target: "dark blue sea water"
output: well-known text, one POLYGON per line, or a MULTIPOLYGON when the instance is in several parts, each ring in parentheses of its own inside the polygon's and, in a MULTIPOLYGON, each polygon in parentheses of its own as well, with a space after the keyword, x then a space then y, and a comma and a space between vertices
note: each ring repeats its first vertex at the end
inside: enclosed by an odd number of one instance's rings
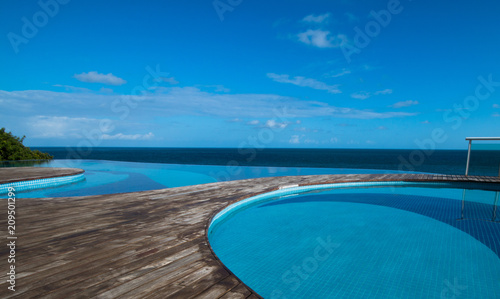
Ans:
MULTIPOLYGON (((57 147, 32 147, 43 152, 48 152, 56 159, 85 159, 176 164, 211 165, 256 166, 339 168, 377 169, 399 170, 449 174, 465 174, 467 151, 461 150, 444 150, 426 151, 422 150, 378 149, 281 149, 269 148, 261 149, 249 148, 245 149, 229 148, 152 148, 100 147, 84 149, 57 147)), ((470 175, 488 175, 497 176, 500 163, 500 155, 498 151, 478 150, 472 152, 471 159, 470 175)))

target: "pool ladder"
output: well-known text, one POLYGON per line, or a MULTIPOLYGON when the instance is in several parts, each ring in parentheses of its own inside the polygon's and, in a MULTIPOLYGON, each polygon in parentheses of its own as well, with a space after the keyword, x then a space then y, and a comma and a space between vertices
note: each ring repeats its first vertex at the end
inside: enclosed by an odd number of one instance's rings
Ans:
POLYGON ((494 222, 499 222, 500 224, 500 219, 497 220, 497 213, 499 202, 499 191, 495 191, 495 198, 493 204, 492 214, 491 219, 477 218, 465 218, 465 205, 466 201, 465 201, 467 189, 463 189, 462 202, 461 214, 461 218, 457 220, 473 219, 476 220, 484 220, 494 222))

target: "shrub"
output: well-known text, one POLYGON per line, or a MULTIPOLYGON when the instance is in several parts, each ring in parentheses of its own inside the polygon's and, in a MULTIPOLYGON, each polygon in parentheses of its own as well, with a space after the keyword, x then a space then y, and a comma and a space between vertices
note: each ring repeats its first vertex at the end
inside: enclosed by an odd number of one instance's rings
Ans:
POLYGON ((46 153, 43 153, 37 150, 33 151, 28 147, 24 146, 23 143, 25 136, 21 138, 13 135, 11 132, 5 132, 5 128, 0 128, 0 161, 25 160, 49 160, 54 157, 46 153))

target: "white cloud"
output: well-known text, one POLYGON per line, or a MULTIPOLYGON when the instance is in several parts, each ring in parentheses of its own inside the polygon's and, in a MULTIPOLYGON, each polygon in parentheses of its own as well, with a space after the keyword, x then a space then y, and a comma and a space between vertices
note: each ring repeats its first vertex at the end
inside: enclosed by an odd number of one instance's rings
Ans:
POLYGON ((499 113, 495 113, 491 115, 494 117, 500 117, 500 114, 499 113))
POLYGON ((427 120, 420 122, 423 124, 429 124, 431 123, 427 120))
MULTIPOLYGON (((91 115, 96 119, 117 119, 116 126, 120 128, 119 132, 124 132, 121 126, 129 123, 143 124, 145 131, 150 121, 156 118, 187 116, 201 116, 219 117, 225 119, 275 119, 277 123, 288 122, 298 119, 322 117, 360 119, 381 119, 413 116, 417 113, 376 111, 334 106, 326 102, 306 100, 273 94, 224 94, 205 92, 193 87, 163 87, 147 93, 142 97, 129 96, 125 97, 117 93, 109 94, 59 92, 35 90, 17 91, 0 91, 0 119, 12 115, 22 115, 26 117, 35 117, 41 115, 50 115, 54 117, 65 117, 77 119, 83 119, 91 115), (129 102, 136 106, 129 106, 129 102)), ((76 123, 71 127, 80 132, 87 127, 81 123, 76 123)), ((98 121, 89 128, 92 129, 99 128, 98 121)), ((128 126, 126 134, 136 129, 128 126)), ((70 131, 60 131, 66 133, 70 131)))
POLYGON ((293 144, 297 144, 300 143, 300 139, 299 135, 292 135, 289 141, 289 143, 293 144))
POLYGON ((173 77, 159 77, 155 79, 155 81, 160 82, 164 82, 174 85, 180 83, 173 77))
POLYGON ((379 130, 387 130, 387 127, 383 126, 380 126, 376 128, 379 130))
POLYGON ((260 121, 258 120, 253 120, 246 123, 249 125, 259 125, 260 123, 260 121))
POLYGON ((38 138, 64 138, 68 137, 77 138, 85 138, 81 135, 82 129, 86 129, 99 126, 99 120, 90 118, 82 117, 51 116, 41 115, 37 115, 28 118, 27 122, 30 132, 31 137, 38 138))
POLYGON ((391 89, 387 89, 383 90, 374 92, 374 95, 381 95, 392 94, 393 90, 391 89))
POLYGON ((318 141, 314 139, 308 138, 303 141, 303 142, 307 144, 319 144, 319 141, 318 141))
POLYGON ((121 78, 115 76, 111 73, 106 74, 102 74, 94 71, 92 71, 87 73, 75 74, 74 77, 78 80, 83 82, 92 83, 100 83, 110 85, 122 85, 128 82, 121 78))
POLYGON ((102 87, 99 91, 99 92, 104 93, 113 93, 113 89, 102 87))
POLYGON ((408 101, 402 101, 394 104, 390 106, 394 108, 399 108, 406 107, 414 105, 418 105, 419 103, 418 101, 406 100, 408 101))
POLYGON ((500 108, 500 105, 498 104, 493 104, 493 106, 491 107, 496 108, 500 108))
POLYGON ((393 92, 392 89, 384 89, 386 90, 377 91, 372 93, 370 92, 362 91, 356 92, 351 94, 351 97, 357 99, 364 100, 374 95, 385 95, 390 94, 393 92))
POLYGON ((296 76, 292 78, 286 74, 281 75, 273 73, 268 73, 267 76, 277 82, 282 83, 287 83, 292 84, 303 87, 307 87, 319 90, 325 90, 331 93, 337 94, 342 92, 338 88, 339 85, 329 85, 323 82, 311 78, 307 78, 300 76, 296 76))
POLYGON ((356 92, 351 94, 351 97, 355 99, 365 100, 366 99, 370 97, 372 95, 368 92, 360 91, 361 92, 356 92))
POLYGON ((223 92, 227 93, 231 91, 231 90, 227 88, 222 85, 216 85, 215 88, 215 92, 223 92))
POLYGON ((340 34, 333 36, 330 31, 318 29, 309 29, 309 30, 297 34, 298 40, 303 43, 320 48, 335 48, 339 47, 346 42, 347 38, 345 35, 340 34))
POLYGON ((286 122, 277 122, 273 119, 271 119, 266 122, 265 126, 271 128, 276 128, 283 129, 287 127, 288 125, 288 123, 286 122))
POLYGON ((55 84, 52 86, 57 87, 61 87, 66 88, 64 89, 68 91, 83 92, 91 92, 91 90, 87 88, 78 87, 67 85, 55 84))
POLYGON ((199 85, 202 87, 207 87, 212 89, 216 92, 222 92, 226 93, 230 92, 230 89, 227 88, 222 85, 199 85))
POLYGON ((307 16, 302 19, 302 21, 312 23, 316 23, 321 24, 319 23, 324 23, 328 22, 331 15, 330 13, 324 13, 326 14, 318 15, 316 16, 312 14, 307 16))
POLYGON ((146 134, 141 134, 127 135, 122 133, 118 133, 113 135, 103 134, 102 137, 103 140, 150 140, 154 138, 154 133, 150 132, 146 134))
POLYGON ((340 77, 349 74, 351 74, 351 70, 344 68, 340 71, 335 72, 331 72, 327 74, 324 75, 327 77, 335 78, 340 77))

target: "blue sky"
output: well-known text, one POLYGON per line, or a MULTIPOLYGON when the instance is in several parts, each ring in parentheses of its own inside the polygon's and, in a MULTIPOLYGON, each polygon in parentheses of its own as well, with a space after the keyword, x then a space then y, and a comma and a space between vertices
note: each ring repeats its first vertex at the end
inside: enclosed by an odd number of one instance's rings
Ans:
POLYGON ((365 1, 357 0, 323 1, 198 0, 192 1, 94 1, 68 0, 16 1, 11 0, 0 3, 1 38, 0 124, 17 135, 26 135, 27 146, 154 146, 177 147, 281 147, 322 148, 466 148, 465 136, 498 136, 500 121, 500 37, 498 33, 500 5, 499 1, 435 1, 415 0, 365 1))

